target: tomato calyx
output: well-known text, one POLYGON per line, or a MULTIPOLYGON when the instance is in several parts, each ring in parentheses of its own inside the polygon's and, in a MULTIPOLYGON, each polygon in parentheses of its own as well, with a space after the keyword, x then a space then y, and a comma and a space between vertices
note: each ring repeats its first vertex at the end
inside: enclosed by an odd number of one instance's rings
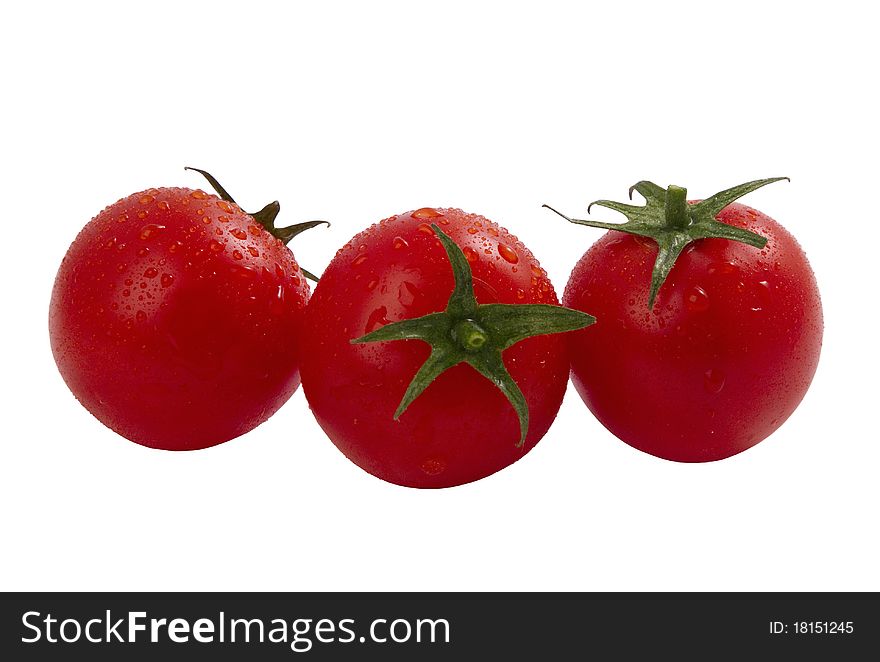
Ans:
MULTIPOLYGON (((280 210, 280 203, 276 200, 265 205, 260 211, 252 213, 244 212, 251 217, 267 231, 286 245, 295 237, 305 231, 322 224, 330 226, 329 222, 320 220, 310 221, 279 228, 275 226, 275 221, 280 210)), ((222 200, 239 205, 218 181, 209 172, 196 168, 186 166, 184 170, 190 170, 200 173, 209 183, 222 200)), ((318 282, 318 277, 300 266, 303 275, 313 281, 318 282)))
POLYGON ((682 251, 688 244, 699 239, 720 238, 738 241, 759 249, 766 245, 767 238, 753 232, 717 221, 715 217, 727 206, 741 197, 768 184, 789 179, 785 176, 752 181, 724 190, 696 203, 688 204, 686 188, 672 185, 665 189, 649 181, 641 181, 629 188, 629 198, 635 190, 644 197, 646 205, 639 206, 604 200, 593 201, 587 208, 587 214, 594 204, 622 213, 628 220, 624 223, 608 223, 597 221, 571 218, 547 205, 542 205, 572 223, 599 228, 624 232, 649 238, 658 244, 658 252, 652 272, 648 304, 649 309, 653 308, 657 294, 682 251))
POLYGON ((566 332, 583 328, 595 322, 595 318, 583 312, 556 305, 542 304, 478 304, 474 294, 472 273, 466 257, 459 246, 436 225, 432 223, 431 227, 445 250, 451 265, 455 283, 445 311, 389 324, 359 338, 351 340, 352 344, 418 339, 431 345, 431 354, 414 376, 394 414, 394 420, 398 419, 415 399, 441 374, 455 365, 465 362, 490 381, 504 394, 515 410, 520 423, 520 437, 516 447, 523 447, 528 432, 529 414, 526 399, 503 363, 502 351, 528 337, 566 332))

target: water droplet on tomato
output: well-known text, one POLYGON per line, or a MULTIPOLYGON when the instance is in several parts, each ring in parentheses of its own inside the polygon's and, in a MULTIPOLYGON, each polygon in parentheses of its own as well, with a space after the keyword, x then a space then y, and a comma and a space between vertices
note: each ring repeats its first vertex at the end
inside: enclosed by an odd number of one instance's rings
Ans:
POLYGON ((478 231, 478 229, 474 227, 470 227, 465 231, 470 234, 476 234, 478 231))
POLYGON ((376 279, 370 281, 367 285, 367 290, 369 291, 373 290, 376 286, 378 282, 376 279))
POLYGON ((154 196, 153 196, 149 194, 145 194, 139 198, 139 203, 142 205, 147 205, 151 203, 155 200, 154 196))
POLYGON ((247 249, 251 256, 255 257, 259 257, 260 253, 259 253, 258 249, 253 246, 248 246, 247 249))
POLYGON ((162 225, 152 224, 145 224, 141 229, 139 235, 139 239, 146 241, 151 239, 155 237, 158 232, 165 229, 166 226, 162 225))
POLYGON ((362 264, 367 260, 367 256, 365 255, 360 255, 352 262, 352 266, 358 266, 362 264))
POLYGON ((206 199, 208 196, 204 191, 200 190, 195 190, 190 193, 191 197, 199 200, 206 199))
POLYGON ((169 245, 168 250, 170 253, 174 253, 182 246, 182 242, 178 241, 175 241, 169 245))
POLYGON ((212 252, 223 252, 223 245, 219 242, 215 240, 210 240, 209 247, 212 252))
POLYGON ((145 312, 143 310, 139 310, 136 314, 136 317, 137 321, 141 322, 145 321, 147 317, 145 312))
POLYGON ((243 254, 238 250, 234 250, 232 253, 234 259, 239 260, 243 259, 243 254))
POLYGON ((517 289, 516 292, 516 298, 520 300, 524 299, 525 297, 525 293, 523 289, 517 289))
POLYGON ((243 240, 247 238, 247 233, 243 230, 239 228, 235 228, 230 231, 230 235, 231 234, 238 239, 243 240))
POLYGON ((724 275, 733 274, 739 271, 737 265, 731 262, 718 262, 710 265, 707 271, 710 275, 717 273, 724 275))
POLYGON ((403 305, 408 307, 413 305, 416 298, 419 294, 418 288, 412 283, 404 280, 398 288, 398 301, 403 305))
POLYGON ((145 219, 148 213, 147 210, 141 210, 137 212, 137 217, 140 219, 145 219))
POLYGON ((114 247, 116 241, 115 238, 111 238, 111 239, 107 241, 104 245, 105 250, 106 249, 110 249, 114 247))
POLYGON ((412 212, 412 217, 418 219, 436 218, 437 217, 443 216, 443 214, 437 210, 433 208, 428 207, 424 207, 419 209, 412 212))
POLYGON ((687 293, 685 297, 685 303, 688 310, 692 312, 702 312, 708 310, 710 302, 708 295, 703 288, 694 285, 687 293))
POLYGON ((226 200, 219 200, 214 204, 223 211, 230 213, 234 213, 235 211, 234 207, 226 200))
POLYGON ((158 275, 158 271, 157 269, 153 267, 148 267, 144 272, 144 277, 149 278, 153 278, 157 276, 158 275))
POLYGON ((444 472, 447 465, 444 459, 437 457, 428 457, 420 463, 420 468, 427 476, 436 476, 444 472))
POLYGON ((123 296, 127 297, 130 296, 131 293, 129 289, 124 289, 122 292, 123 296))
POLYGON ((434 232, 430 225, 423 223, 418 226, 418 230, 426 234, 432 235, 435 233, 434 232))
POLYGON ((768 280, 763 280, 758 282, 756 287, 758 302, 755 303, 752 310, 757 312, 762 309, 765 305, 772 304, 773 294, 773 288, 768 280))
POLYGON ((168 287, 172 284, 174 279, 172 275, 167 273, 164 273, 161 278, 160 281, 162 287, 168 287))
POLYGON ((464 246, 462 251, 467 260, 472 263, 477 262, 478 256, 475 250, 469 246, 464 246))
POLYGON ((162 200, 157 203, 157 207, 161 210, 166 211, 170 209, 170 206, 168 202, 164 200, 162 200))
POLYGON ((512 264, 518 263, 519 258, 516 252, 511 248, 505 244, 499 242, 498 247, 498 252, 501 257, 508 262, 512 264))
POLYGON ((282 313, 284 309, 284 304, 286 297, 286 290, 283 284, 277 286, 276 292, 276 296, 272 303, 272 312, 277 315, 282 313))
POLYGON ((369 333, 390 323, 386 316, 387 314, 387 307, 382 306, 372 311, 367 320, 364 333, 369 333))
POLYGON ((714 394, 720 393, 724 386, 726 379, 726 375, 720 370, 713 368, 705 371, 703 381, 705 390, 709 393, 714 394))
POLYGON ((536 264, 532 264, 530 267, 531 274, 536 278, 541 278, 544 274, 542 269, 536 264))
POLYGON ((408 242, 400 236, 394 237, 392 245, 394 249, 400 249, 408 247, 408 242))

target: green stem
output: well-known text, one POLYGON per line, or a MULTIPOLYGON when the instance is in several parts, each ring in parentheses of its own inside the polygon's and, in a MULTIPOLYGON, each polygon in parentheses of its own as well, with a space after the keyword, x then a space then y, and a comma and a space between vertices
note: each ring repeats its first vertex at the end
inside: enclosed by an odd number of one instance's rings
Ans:
POLYGON ((688 212, 687 197, 686 199, 687 192, 686 188, 670 185, 666 191, 665 218, 666 226, 670 229, 677 229, 682 230, 687 228, 690 224, 690 218, 688 212))
POLYGON ((477 351, 483 347, 489 338, 485 330, 476 322, 470 319, 465 319, 458 322, 453 328, 451 332, 454 339, 458 342, 461 347, 467 351, 477 351))

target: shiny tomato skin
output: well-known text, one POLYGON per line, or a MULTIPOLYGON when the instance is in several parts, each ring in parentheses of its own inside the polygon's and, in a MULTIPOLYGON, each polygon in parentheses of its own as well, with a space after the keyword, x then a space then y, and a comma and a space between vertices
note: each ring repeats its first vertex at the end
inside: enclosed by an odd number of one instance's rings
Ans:
POLYGON ((430 488, 454 486, 483 478, 518 460, 544 436, 559 409, 567 383, 568 361, 564 339, 560 335, 531 337, 505 350, 502 360, 527 399, 531 422, 524 446, 518 449, 519 423, 511 404, 492 383, 464 363, 442 373, 395 422, 392 417, 410 381, 430 353, 429 346, 418 339, 353 345, 350 341, 391 322, 445 310, 454 283, 449 260, 429 225, 434 222, 460 246, 472 267, 477 303, 558 303, 551 283, 529 250, 515 237, 488 219, 456 209, 424 208, 383 220, 360 233, 340 249, 321 277, 307 309, 301 368, 304 392, 318 422, 336 446, 355 464, 384 480, 404 486, 430 488))
POLYGON ((633 447, 659 457, 682 462, 705 462, 726 458, 746 450, 766 438, 789 417, 804 397, 816 370, 822 341, 823 315, 816 280, 805 255, 793 236, 769 216, 736 202, 725 208, 716 218, 722 222, 749 229, 769 239, 763 251, 735 241, 711 238, 689 244, 660 289, 652 312, 647 305, 650 277, 657 250, 655 242, 615 231, 608 232, 587 251, 574 268, 563 296, 563 305, 595 314, 597 324, 569 335, 573 383, 587 406, 607 429, 633 447))
POLYGON ((106 208, 84 227, 69 249, 58 271, 52 294, 49 317, 51 347, 60 372, 74 395, 97 419, 121 435, 143 446, 172 450, 189 450, 210 447, 245 433, 270 417, 298 388, 298 338, 309 289, 291 252, 238 207, 199 190, 165 187, 134 194, 106 208))

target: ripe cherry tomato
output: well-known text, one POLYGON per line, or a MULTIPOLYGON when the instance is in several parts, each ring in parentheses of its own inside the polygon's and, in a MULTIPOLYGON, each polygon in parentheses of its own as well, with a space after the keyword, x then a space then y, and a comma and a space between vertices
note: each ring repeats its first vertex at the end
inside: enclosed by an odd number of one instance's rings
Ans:
MULTIPOLYGON (((594 313, 598 321, 594 326, 568 335, 572 357, 572 381, 587 406, 612 433, 633 447, 662 458, 684 462, 702 462, 726 458, 747 449, 766 438, 790 416, 804 396, 816 370, 820 352, 823 324, 819 292, 807 258, 793 236, 769 216, 739 203, 728 203, 711 215, 727 228, 709 228, 709 237, 685 244, 679 257, 663 266, 656 240, 611 230, 592 246, 575 266, 563 296, 564 305, 594 313), (719 236, 726 236, 731 226, 761 235, 752 245, 719 236), (672 269, 659 281, 652 302, 650 283, 667 265, 672 269)), ((639 189, 662 216, 665 197, 649 186, 639 189)), ((646 213, 599 201, 630 216, 646 213)), ((743 191, 731 189, 732 194, 718 199, 712 211, 730 197, 739 197, 743 191)), ((745 193, 773 180, 763 180, 744 185, 745 193)))
MULTIPOLYGON (((522 457, 544 436, 558 411, 566 386, 569 367, 564 339, 558 335, 532 336, 504 350, 503 363, 524 397, 528 413, 527 427, 522 427, 513 405, 500 389, 504 379, 491 381, 464 362, 444 370, 395 420, 395 413, 415 376, 433 353, 429 345, 413 335, 407 340, 376 342, 362 336, 397 327, 392 324, 453 309, 450 295, 459 282, 450 265, 454 253, 445 253, 435 229, 460 247, 460 260, 472 270, 474 293, 478 304, 557 304, 556 296, 547 275, 527 248, 518 239, 488 219, 456 209, 423 208, 383 220, 359 234, 339 250, 321 277, 307 310, 301 367, 304 391, 316 419, 333 442, 355 464, 384 480, 411 487, 446 487, 474 481, 502 469, 522 457), (528 429, 523 444, 520 433, 528 429)), ((481 336, 472 346, 474 361, 494 341, 491 332, 485 347, 481 336)), ((450 335, 439 339, 440 343, 462 338, 454 324, 450 335)), ((577 328, 584 326, 586 316, 578 314, 577 328)), ((481 311, 473 315, 481 323, 481 311)))
POLYGON ((62 376, 74 395, 97 419, 121 435, 144 446, 173 450, 200 449, 235 438, 267 420, 299 387, 297 338, 310 290, 295 259, 273 231, 277 202, 255 215, 246 214, 231 200, 188 188, 155 188, 131 195, 106 208, 84 227, 69 249, 58 271, 50 303, 49 324, 52 350, 62 376))

